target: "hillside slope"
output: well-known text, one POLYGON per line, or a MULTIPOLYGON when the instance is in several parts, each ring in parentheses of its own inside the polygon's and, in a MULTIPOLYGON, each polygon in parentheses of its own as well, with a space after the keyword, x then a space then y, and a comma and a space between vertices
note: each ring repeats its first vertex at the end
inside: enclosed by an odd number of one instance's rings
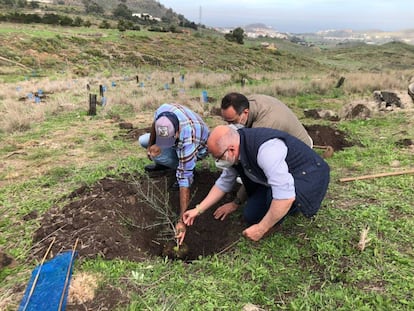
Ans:
POLYGON ((246 40, 245 44, 241 45, 227 41, 222 35, 207 29, 182 33, 156 32, 146 30, 121 32, 116 29, 103 29, 93 26, 89 28, 83 27, 54 27, 49 25, 1 23, 0 39, 2 43, 0 47, 0 73, 4 81, 36 70, 40 74, 48 74, 59 71, 71 72, 80 76, 86 76, 96 72, 111 71, 134 71, 150 67, 162 70, 178 70, 183 69, 199 71, 259 72, 263 71, 282 72, 329 72, 333 70, 352 71, 404 70, 414 68, 414 47, 403 43, 390 43, 379 46, 365 45, 344 45, 329 49, 320 49, 316 47, 303 47, 285 40, 274 40, 276 48, 271 50, 262 47, 260 40, 246 40))
MULTIPOLYGON (((11 24, 3 23, 0 38, 2 45, 0 49, 0 56, 25 66, 32 70, 48 71, 52 70, 68 70, 80 75, 87 75, 97 71, 116 69, 121 70, 131 70, 148 66, 169 70, 183 68, 194 70, 231 71, 281 71, 301 69, 314 70, 329 69, 314 60, 305 56, 298 56, 282 51, 271 51, 261 48, 259 43, 246 45, 241 45, 227 41, 221 36, 201 32, 185 33, 162 33, 146 31, 131 31, 121 32, 111 29, 60 27, 52 27, 44 25, 37 25, 11 24)), ((0 62, 1 73, 21 72, 23 69, 11 63, 0 62)))

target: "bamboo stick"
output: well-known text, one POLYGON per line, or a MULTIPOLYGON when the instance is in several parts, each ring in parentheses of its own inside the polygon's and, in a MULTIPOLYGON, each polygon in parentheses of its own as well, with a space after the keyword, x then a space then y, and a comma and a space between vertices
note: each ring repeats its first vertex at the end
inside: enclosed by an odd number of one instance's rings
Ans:
POLYGON ((54 237, 47 250, 43 257, 36 275, 31 288, 28 296, 26 302, 22 311, 24 311, 26 310, 37 283, 41 270, 42 267, 49 253, 51 248, 55 241, 56 237, 54 237))
POLYGON ((16 65, 29 71, 31 70, 31 69, 24 65, 15 61, 9 59, 4 57, 0 56, 0 60, 8 62, 16 65))
POLYGON ((68 283, 70 272, 71 269, 74 256, 77 246, 79 238, 77 238, 73 247, 72 252, 71 259, 68 267, 66 276, 63 290, 61 296, 59 304, 58 311, 60 311, 62 310, 63 302, 66 290, 68 283))
POLYGON ((318 145, 313 145, 313 148, 320 149, 326 149, 332 146, 318 145))
POLYGON ((380 177, 392 176, 399 175, 408 174, 412 174, 414 173, 414 169, 410 169, 412 170, 394 172, 382 173, 375 174, 371 175, 363 175, 358 177, 354 177, 344 178, 339 179, 340 182, 345 182, 359 180, 368 179, 372 179, 380 177))

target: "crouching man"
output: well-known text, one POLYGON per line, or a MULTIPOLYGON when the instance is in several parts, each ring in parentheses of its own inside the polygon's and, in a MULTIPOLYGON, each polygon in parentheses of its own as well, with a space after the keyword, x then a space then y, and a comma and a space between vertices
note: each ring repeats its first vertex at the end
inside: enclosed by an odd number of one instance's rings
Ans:
MULTIPOLYGON (((286 215, 300 212, 307 217, 313 217, 319 209, 328 187, 330 170, 328 165, 319 155, 303 142, 288 133, 273 129, 265 128, 242 128, 238 130, 231 126, 222 125, 215 128, 211 133, 207 143, 209 152, 216 160, 216 166, 224 170, 206 197, 193 209, 186 211, 183 216, 184 223, 189 226, 194 223, 195 218, 223 198, 226 193, 231 191, 238 175, 240 176, 246 189, 247 197, 243 212, 244 218, 250 226, 243 231, 243 235, 254 241, 258 241, 276 224, 282 221, 286 215)), ((245 202, 241 202, 237 205, 223 205, 214 212, 214 218, 223 220, 245 202)))

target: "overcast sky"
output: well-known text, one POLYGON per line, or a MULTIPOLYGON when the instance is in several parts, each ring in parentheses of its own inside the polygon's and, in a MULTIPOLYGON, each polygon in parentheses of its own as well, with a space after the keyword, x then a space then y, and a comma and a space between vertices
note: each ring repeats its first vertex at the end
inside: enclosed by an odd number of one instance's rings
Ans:
POLYGON ((161 4, 184 16, 191 21, 213 27, 234 27, 243 26, 253 23, 262 23, 282 32, 300 33, 331 29, 347 29, 360 30, 377 29, 385 31, 392 31, 406 29, 414 29, 414 0, 158 0, 161 4))

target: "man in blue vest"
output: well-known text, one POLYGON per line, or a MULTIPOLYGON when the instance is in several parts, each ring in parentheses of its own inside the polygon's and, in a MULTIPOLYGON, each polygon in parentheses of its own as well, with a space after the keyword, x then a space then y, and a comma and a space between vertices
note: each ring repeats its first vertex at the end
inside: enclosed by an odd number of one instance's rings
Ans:
MULTIPOLYGON (((328 187, 330 170, 328 165, 321 157, 302 141, 285 132, 267 128, 242 128, 238 130, 232 126, 221 125, 215 128, 211 133, 207 143, 210 154, 216 158, 216 166, 224 170, 206 197, 193 209, 186 211, 183 216, 183 220, 186 225, 192 225, 196 217, 221 200, 226 193, 232 190, 237 177, 241 177, 248 196, 243 212, 244 218, 251 225, 243 231, 243 235, 252 240, 258 241, 276 224, 282 221, 286 215, 300 212, 307 217, 313 217, 319 209, 328 187)), ((223 205, 214 212, 214 218, 222 220, 237 209, 232 205, 223 205)))

